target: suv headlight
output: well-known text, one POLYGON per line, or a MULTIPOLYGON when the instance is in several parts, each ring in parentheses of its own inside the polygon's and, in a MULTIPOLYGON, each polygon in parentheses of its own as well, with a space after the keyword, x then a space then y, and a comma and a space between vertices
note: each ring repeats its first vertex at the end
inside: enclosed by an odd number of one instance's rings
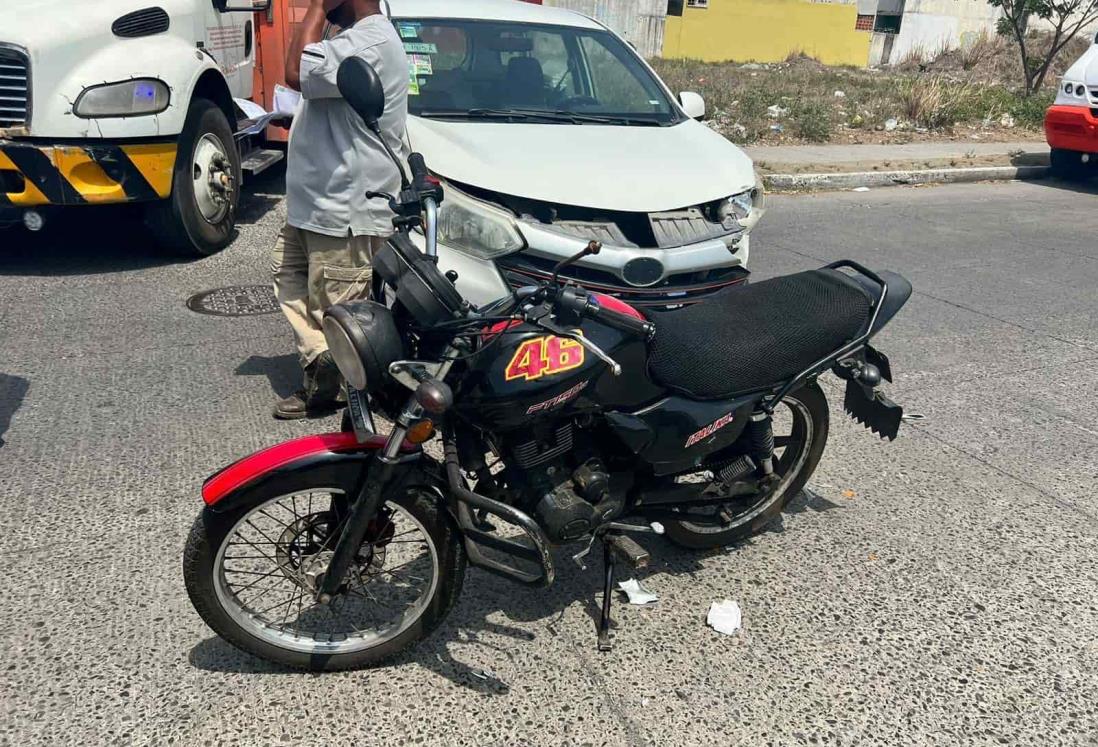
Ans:
POLYGON ((765 211, 764 206, 764 190, 761 178, 757 176, 755 188, 736 194, 721 202, 718 211, 718 219, 728 230, 733 230, 738 227, 750 232, 765 211))
POLYGON ((78 117, 87 118, 125 117, 157 114, 167 109, 170 103, 170 92, 167 84, 155 79, 136 79, 128 81, 95 86, 86 88, 77 99, 73 111, 78 117))
POLYGON ((517 228, 513 215, 506 211, 471 197, 447 184, 446 197, 439 210, 438 223, 438 239, 440 243, 466 254, 480 259, 491 260, 526 249, 526 241, 517 228))
POLYGON ((1061 81, 1056 99, 1055 104, 1060 105, 1078 105, 1087 103, 1087 91, 1086 87, 1083 83, 1076 81, 1065 79, 1061 81))

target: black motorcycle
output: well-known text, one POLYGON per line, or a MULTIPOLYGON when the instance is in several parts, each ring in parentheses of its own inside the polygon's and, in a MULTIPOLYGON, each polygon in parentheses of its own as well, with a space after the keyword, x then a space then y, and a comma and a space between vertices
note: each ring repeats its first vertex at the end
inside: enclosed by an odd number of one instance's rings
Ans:
MULTIPOLYGON (((874 273, 853 261, 722 291, 692 306, 642 315, 621 301, 551 279, 481 309, 468 304, 436 265, 437 213, 444 194, 419 155, 412 155, 410 180, 397 157, 403 188, 389 199, 397 232, 375 259, 375 300, 341 304, 328 311, 323 324, 330 349, 348 384, 349 407, 343 431, 284 443, 237 462, 207 480, 202 491, 206 505, 191 533, 183 562, 191 603, 215 632, 243 650, 284 665, 322 671, 372 665, 412 646, 439 625, 458 598, 468 562, 522 584, 546 587, 554 581, 554 548, 570 544, 581 567, 595 547, 601 550, 606 574, 598 646, 607 649, 615 565, 644 566, 649 555, 632 537, 655 533, 691 549, 728 546, 762 530, 805 485, 822 456, 828 435, 828 406, 816 379, 830 370, 846 382, 845 408, 852 416, 885 438, 895 439, 904 415, 878 388, 891 374, 888 359, 868 344, 908 300, 912 286, 896 273, 874 273), (377 431, 374 412, 394 423, 386 435, 377 431), (412 232, 423 232, 425 253, 413 243, 412 232)), ((375 70, 354 58, 339 70, 339 90, 376 135, 385 97, 375 70)), ((601 248, 594 241, 558 270, 601 248)))

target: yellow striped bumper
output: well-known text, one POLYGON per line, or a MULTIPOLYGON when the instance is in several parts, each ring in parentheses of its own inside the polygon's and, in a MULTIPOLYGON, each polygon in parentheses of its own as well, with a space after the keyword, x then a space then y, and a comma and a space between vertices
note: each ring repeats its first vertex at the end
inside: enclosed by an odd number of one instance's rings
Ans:
POLYGON ((170 195, 177 148, 175 143, 128 145, 99 144, 79 146, 62 145, 46 146, 0 139, 0 208, 7 206, 77 205, 131 202, 164 198, 170 195))

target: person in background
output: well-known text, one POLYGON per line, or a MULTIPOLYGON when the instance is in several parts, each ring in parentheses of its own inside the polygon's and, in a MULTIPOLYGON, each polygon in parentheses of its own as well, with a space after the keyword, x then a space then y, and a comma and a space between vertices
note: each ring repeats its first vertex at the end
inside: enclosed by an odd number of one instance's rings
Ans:
POLYGON ((337 72, 342 61, 357 55, 372 64, 383 81, 387 104, 380 124, 387 143, 399 156, 407 158, 406 123, 408 106, 409 68, 403 45, 391 21, 381 12, 378 0, 311 0, 303 21, 296 29, 286 59, 286 83, 301 92, 303 101, 291 129, 286 182, 288 218, 273 251, 273 279, 276 298, 290 324, 304 372, 302 389, 275 404, 274 415, 280 419, 297 419, 334 412, 342 403, 342 380, 326 345, 321 325, 324 311, 333 304, 368 297, 372 283, 371 258, 393 231, 392 215, 384 200, 366 200, 368 190, 399 192, 399 175, 378 140, 341 96, 337 86, 337 72), (330 40, 322 40, 327 22, 344 29, 330 40))

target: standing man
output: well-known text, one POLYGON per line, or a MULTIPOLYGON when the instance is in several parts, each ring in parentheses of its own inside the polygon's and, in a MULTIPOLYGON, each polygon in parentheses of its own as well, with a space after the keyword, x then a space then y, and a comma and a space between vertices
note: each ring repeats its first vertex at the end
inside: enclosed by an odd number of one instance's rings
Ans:
POLYGON ((379 0, 311 0, 305 18, 296 30, 286 59, 286 83, 302 93, 303 102, 291 128, 287 174, 287 222, 275 246, 273 260, 274 292, 291 326, 304 372, 304 388, 275 404, 274 415, 280 419, 296 419, 333 412, 341 399, 341 378, 328 350, 321 326, 324 311, 333 304, 368 296, 371 286, 373 257, 393 230, 392 215, 384 201, 368 201, 364 194, 369 190, 397 193, 400 185, 398 173, 380 143, 341 96, 336 83, 340 63, 356 55, 371 63, 380 75, 386 94, 386 110, 379 123, 388 144, 400 157, 407 157, 405 142, 410 72, 402 43, 391 21, 381 13, 379 0), (322 42, 326 21, 345 29, 332 39, 322 42))

